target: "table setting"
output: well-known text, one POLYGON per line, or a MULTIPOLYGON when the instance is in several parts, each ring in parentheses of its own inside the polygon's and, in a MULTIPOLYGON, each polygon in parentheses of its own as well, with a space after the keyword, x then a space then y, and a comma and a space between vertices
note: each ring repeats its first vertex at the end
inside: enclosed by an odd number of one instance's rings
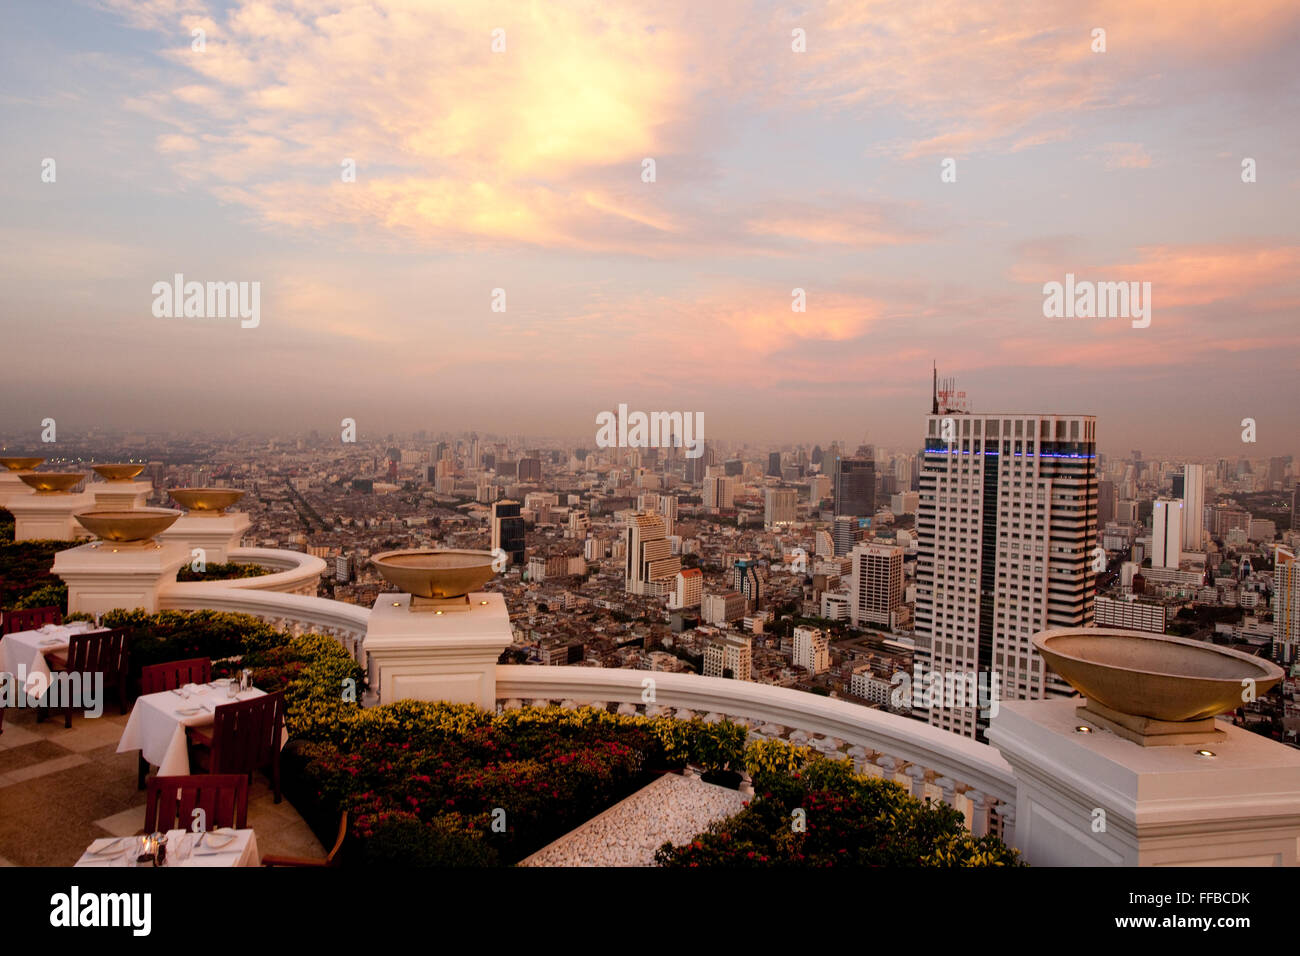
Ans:
POLYGON ((243 867, 260 865, 260 857, 253 829, 218 828, 208 832, 197 832, 175 829, 163 833, 103 838, 94 840, 74 865, 78 867, 131 867, 154 866, 207 867, 243 867))

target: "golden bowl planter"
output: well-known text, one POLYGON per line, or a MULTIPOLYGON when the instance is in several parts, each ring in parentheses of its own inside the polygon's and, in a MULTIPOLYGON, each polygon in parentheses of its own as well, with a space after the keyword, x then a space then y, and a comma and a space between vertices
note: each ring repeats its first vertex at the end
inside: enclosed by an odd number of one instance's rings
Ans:
POLYGON ((413 610, 420 607, 469 606, 466 595, 479 589, 494 577, 493 555, 490 551, 413 549, 385 552, 371 557, 370 561, 389 583, 412 596, 411 606, 413 610))
POLYGON ((1089 700, 1078 714, 1144 746, 1195 743, 1224 737, 1214 726, 1214 716, 1234 710, 1247 700, 1262 696, 1283 678, 1283 670, 1268 660, 1200 641, 1131 631, 1089 628, 1052 630, 1035 635, 1032 642, 1052 669, 1089 700))
POLYGON ((168 492, 173 500, 196 516, 217 516, 241 499, 246 494, 244 490, 217 488, 186 488, 184 489, 173 489, 168 492))
POLYGON ((19 457, 8 456, 4 457, 0 457, 0 464, 10 472, 29 471, 37 467, 45 461, 45 458, 33 457, 19 457))
POLYGON ((64 493, 79 483, 86 477, 84 473, 67 473, 48 472, 44 473, 19 473, 19 479, 32 488, 39 494, 53 494, 64 493))
POLYGON ((106 510, 82 512, 74 515, 75 519, 85 528, 103 541, 118 543, 131 543, 146 542, 172 525, 183 514, 178 509, 142 508, 131 510, 106 510))
POLYGON ((93 470, 107 481, 116 482, 125 482, 133 479, 142 472, 145 466, 144 464, 119 463, 115 464, 93 465, 93 470))

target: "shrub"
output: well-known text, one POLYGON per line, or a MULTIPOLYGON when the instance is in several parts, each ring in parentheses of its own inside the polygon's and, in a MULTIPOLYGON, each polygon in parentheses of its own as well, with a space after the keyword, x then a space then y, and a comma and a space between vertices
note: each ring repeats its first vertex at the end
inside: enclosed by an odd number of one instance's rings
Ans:
POLYGON ((25 603, 31 596, 50 588, 65 588, 62 581, 50 572, 55 553, 76 546, 76 542, 44 540, 12 542, 12 527, 8 539, 0 545, 0 608, 10 609, 51 604, 66 606, 66 597, 59 601, 52 600, 33 604, 25 603))
POLYGON ((263 576, 273 573, 270 569, 257 564, 243 564, 231 562, 221 563, 207 563, 203 572, 194 571, 189 564, 183 565, 177 573, 177 582, 187 582, 241 579, 263 576))
POLYGON ((655 854, 657 864, 668 867, 737 866, 777 867, 882 866, 1021 866, 1017 853, 992 836, 976 838, 964 827, 961 814, 944 804, 931 805, 917 800, 894 782, 854 774, 849 762, 812 757, 800 771, 790 773, 780 769, 763 769, 754 777, 758 795, 742 812, 715 824, 684 846, 663 845, 655 854))
POLYGON ((497 861, 496 851, 484 841, 482 833, 459 828, 454 821, 439 821, 432 824, 423 823, 412 814, 397 814, 387 817, 376 825, 368 837, 361 843, 359 852, 353 856, 361 866, 378 868, 405 867, 483 867, 495 865, 497 861))
POLYGON ((16 610, 30 608, 58 606, 61 610, 66 610, 67 604, 67 585, 60 581, 42 585, 20 597, 13 602, 12 608, 16 610))

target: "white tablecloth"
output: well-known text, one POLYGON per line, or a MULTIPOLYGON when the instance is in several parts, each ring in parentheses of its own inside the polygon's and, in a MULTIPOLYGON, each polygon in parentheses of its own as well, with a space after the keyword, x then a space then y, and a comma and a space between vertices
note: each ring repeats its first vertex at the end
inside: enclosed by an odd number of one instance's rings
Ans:
POLYGON ((139 697, 133 707, 116 751, 140 750, 145 760, 159 767, 158 776, 188 775, 190 771, 185 728, 211 725, 214 720, 214 708, 225 704, 263 696, 264 692, 256 688, 241 692, 237 698, 228 698, 226 686, 199 685, 187 700, 171 690, 139 697), (196 714, 182 714, 177 711, 197 709, 196 714))
POLYGON ((14 675, 16 680, 20 673, 24 675, 25 688, 31 695, 39 695, 50 686, 51 673, 44 654, 67 652, 72 634, 103 630, 88 622, 73 622, 65 625, 48 625, 39 629, 12 633, 0 639, 0 672, 14 675))
MULTIPOLYGON (((260 856, 253 829, 234 830, 235 840, 215 850, 210 847, 196 847, 197 834, 177 829, 167 832, 167 853, 164 866, 201 867, 255 867, 260 865, 260 856)), ((116 844, 114 837, 94 841, 76 863, 75 867, 109 867, 152 866, 151 862, 137 864, 138 848, 134 845, 124 852, 115 853, 110 851, 137 839, 131 836, 116 844), (107 848, 110 852, 92 856, 92 851, 107 848)))

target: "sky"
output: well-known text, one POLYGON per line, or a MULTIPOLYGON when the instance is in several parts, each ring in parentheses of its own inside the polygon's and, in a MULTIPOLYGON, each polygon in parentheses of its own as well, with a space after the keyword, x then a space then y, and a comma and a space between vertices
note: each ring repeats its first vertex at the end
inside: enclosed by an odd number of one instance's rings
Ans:
POLYGON ((1300 454, 1300 4, 1270 0, 971 2, 513 2, 104 0, 62 3, 10 0, 0 53, 0 430, 36 438, 46 416, 65 433, 88 429, 333 429, 350 416, 364 433, 425 428, 594 438, 596 414, 618 408, 703 412, 707 436, 771 444, 840 438, 908 448, 921 441, 933 361, 966 392, 971 410, 1096 414, 1102 451, 1190 456, 1300 454), (1122 317, 1046 318, 1044 284, 1077 281, 1151 283, 1149 326, 1122 317), (155 316, 155 284, 186 281, 259 283, 260 319, 155 316), (1245 418, 1254 419, 1256 443, 1242 443, 1245 418))

